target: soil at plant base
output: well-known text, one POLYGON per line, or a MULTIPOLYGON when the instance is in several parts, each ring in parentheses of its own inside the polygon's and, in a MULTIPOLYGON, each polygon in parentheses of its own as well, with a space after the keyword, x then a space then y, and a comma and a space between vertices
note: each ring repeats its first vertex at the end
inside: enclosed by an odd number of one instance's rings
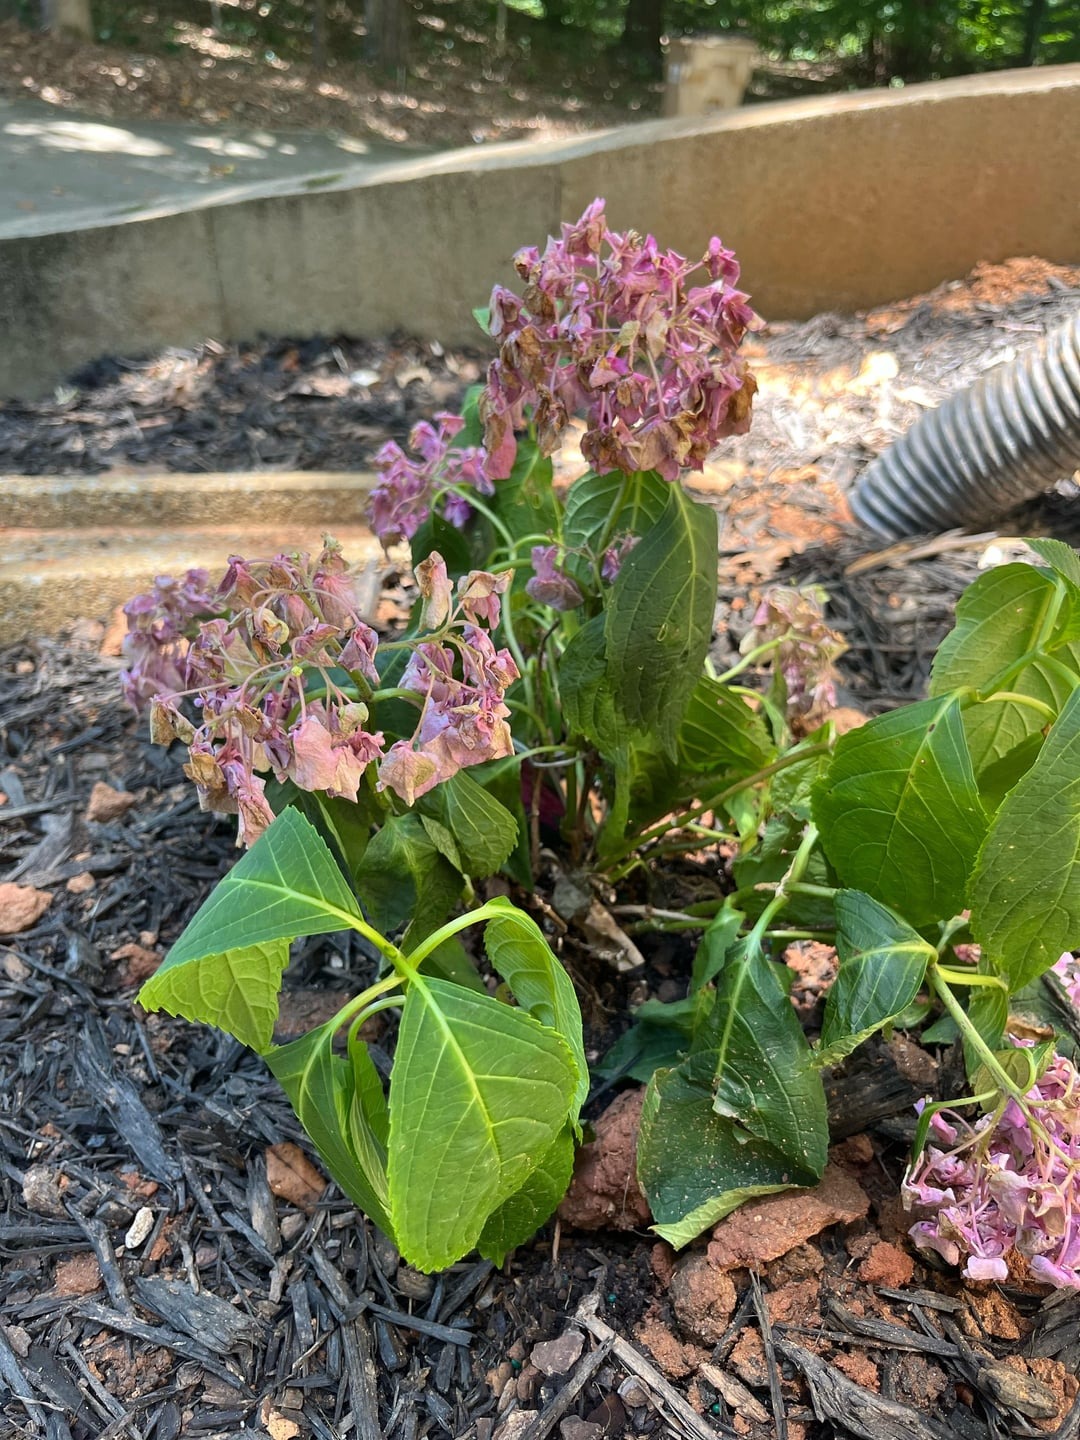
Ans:
MULTIPOLYGON (((287 1105, 257 1059, 217 1032, 137 1012, 133 993, 235 856, 228 825, 200 812, 175 755, 151 747, 116 695, 116 658, 99 622, 79 622, 65 641, 18 646, 0 653, 0 895, 0 947, 0 1413, 14 1433, 65 1437, 202 1435, 454 1437, 685 1435, 818 1440, 842 1434, 987 1437, 1009 1433, 1077 1435, 1078 1304, 1014 1280, 1001 1288, 966 1285, 909 1248, 897 1190, 918 1096, 956 1092, 956 1057, 900 1037, 863 1050, 828 1084, 834 1160, 821 1192, 773 1197, 735 1215, 679 1258, 649 1235, 632 1189, 633 1089, 597 1091, 589 1113, 596 1127, 565 1216, 497 1271, 473 1259, 436 1278, 415 1275, 322 1176, 287 1105), (590 1211, 605 1228, 580 1230, 590 1211)), ((918 694, 930 652, 993 537, 881 555, 844 525, 844 468, 885 413, 898 429, 908 384, 941 387, 1076 301, 1028 266, 1031 289, 955 309, 963 285, 882 319, 825 317, 766 336, 758 363, 766 382, 755 430, 705 477, 726 521, 721 644, 730 645, 760 586, 778 573, 828 573, 837 615, 855 642, 844 661, 848 694, 869 710, 918 694)), ((48 469, 77 468, 94 436, 93 468, 125 460, 120 412, 139 385, 148 399, 139 463, 159 465, 176 439, 208 470, 255 428, 286 436, 304 458, 323 445, 355 464, 353 370, 366 363, 388 389, 365 446, 402 433, 435 397, 408 393, 442 378, 461 387, 469 357, 433 354, 405 341, 374 347, 284 343, 111 365, 75 397, 3 412, 0 435, 48 469), (316 383, 345 377, 349 392, 320 397, 316 383), (171 364, 195 379, 183 399, 173 387, 171 364)), ((591 1060, 625 1027, 632 1004, 684 994, 694 936, 633 934, 644 962, 627 973, 612 969, 580 934, 555 922, 548 901, 535 911, 580 988, 591 1060)), ((302 941, 286 980, 280 1038, 316 1024, 370 976, 371 957, 351 938, 302 941)), ((672 904, 722 881, 723 855, 705 852, 680 870, 637 881, 616 898, 628 931, 645 904, 672 904)), ((812 1029, 831 962, 820 946, 791 954, 800 1014, 812 1029)), ((409 608, 407 580, 388 571, 378 621, 392 628, 409 608)), ((393 1031, 370 1035, 385 1065, 393 1031)), ((1016 267, 974 283, 1012 284, 1016 267)))

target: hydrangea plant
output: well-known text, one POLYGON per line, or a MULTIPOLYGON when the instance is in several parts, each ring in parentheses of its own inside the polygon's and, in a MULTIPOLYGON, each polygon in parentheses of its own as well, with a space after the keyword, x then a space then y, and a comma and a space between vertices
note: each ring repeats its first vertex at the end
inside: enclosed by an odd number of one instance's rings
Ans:
POLYGON ((830 716, 841 640, 826 623, 822 593, 777 587, 761 596, 737 662, 721 675, 709 661, 717 586, 717 515, 686 488, 718 442, 748 427, 755 384, 738 346, 758 323, 719 239, 693 262, 632 231, 612 231, 599 200, 543 248, 518 252, 521 293, 497 286, 481 318, 498 352, 459 416, 443 413, 379 452, 370 521, 386 545, 408 543, 418 599, 405 634, 379 637, 363 618, 340 551, 235 561, 218 587, 199 571, 131 602, 126 687, 162 741, 183 740, 202 804, 238 814, 242 856, 142 990, 143 1004, 219 1025, 265 1055, 335 1179, 419 1266, 443 1266, 475 1246, 499 1260, 551 1213, 567 1183, 588 1079, 574 989, 533 919, 503 899, 455 915, 480 880, 503 868, 525 896, 534 882, 542 835, 567 866, 615 885, 684 851, 723 844, 731 892, 689 917, 704 929, 685 1000, 643 1007, 603 1070, 647 1082, 637 1162, 659 1235, 683 1245, 750 1196, 817 1181, 828 1153, 824 1075, 878 1030, 933 1023, 932 1036, 962 1041, 974 1092, 949 1108, 927 1104, 905 1195, 921 1208, 914 1239, 995 1278, 1013 1247, 1051 1284, 1073 1283, 1074 1070, 1051 1047, 1010 1042, 1011 1004, 1080 940, 1080 810, 1074 799, 1080 741, 1080 560, 1063 544, 1034 542, 1039 563, 1001 566, 972 585, 935 663, 930 696, 839 737, 830 716), (282 1048, 271 1043, 277 994, 292 938, 354 929, 378 959, 375 979, 328 1024, 282 1048), (800 937, 833 940, 840 960, 819 1035, 807 1037, 790 1002, 783 948, 800 937), (360 1035, 364 1021, 388 1008, 401 1011, 388 1094, 360 1035), (575 423, 590 470, 565 489, 554 486, 551 456, 575 423), (456 937, 483 924, 483 961, 456 937))

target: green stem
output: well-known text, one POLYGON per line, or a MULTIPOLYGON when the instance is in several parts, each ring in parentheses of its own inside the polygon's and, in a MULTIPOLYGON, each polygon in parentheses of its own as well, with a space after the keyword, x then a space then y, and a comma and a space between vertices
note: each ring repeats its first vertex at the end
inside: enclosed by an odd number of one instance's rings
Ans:
POLYGON ((999 988, 1007 994, 1008 987, 1005 981, 1000 977, 975 971, 967 971, 938 964, 935 968, 946 984, 975 987, 982 986, 987 986, 999 988))
MULTIPOLYGON (((335 1031, 339 1029, 387 992, 400 986, 401 978, 397 972, 376 983, 356 996, 338 1011, 332 1018, 331 1023, 335 1031)), ((394 998, 400 1002, 401 996, 394 998)))
POLYGON ((1056 718, 1056 713, 1052 707, 1034 698, 1015 691, 1004 690, 996 692, 986 697, 984 703, 1009 702, 1031 709, 1037 713, 1048 723, 1052 723, 1056 718))
POLYGON ((963 1038, 982 1061, 988 1073, 995 1081, 1001 1091, 1023 1104, 1024 1094, 1009 1075, 978 1031, 965 1010, 940 974, 938 965, 933 961, 928 968, 927 976, 930 986, 956 1024, 963 1038))
POLYGON ((838 892, 838 888, 803 882, 797 878, 786 884, 782 881, 781 887, 789 894, 799 894, 829 899, 833 899, 838 892))
POLYGON ((801 876, 805 873, 814 847, 819 837, 818 829, 812 822, 808 822, 797 850, 787 870, 776 887, 772 900, 768 903, 747 938, 747 951, 759 947, 773 919, 786 906, 793 893, 804 893, 807 888, 817 892, 825 887, 806 887, 801 884, 801 876))
POLYGON ((614 863, 620 861, 633 850, 683 827, 688 822, 698 820, 744 790, 752 788, 794 764, 800 763, 817 755, 829 753, 832 747, 827 742, 820 742, 797 751, 793 751, 758 771, 731 784, 708 800, 648 831, 616 851, 610 858, 614 863))
POLYGON ((449 921, 424 939, 410 954, 406 962, 409 969, 415 972, 422 962, 446 940, 463 930, 482 921, 507 914, 505 904, 495 901, 488 902, 481 906, 449 921))
POLYGON ((726 683, 753 665, 760 659, 771 652, 776 650, 782 642, 781 639, 775 639, 755 647, 742 656, 739 661, 726 671, 715 677, 721 683, 726 683))

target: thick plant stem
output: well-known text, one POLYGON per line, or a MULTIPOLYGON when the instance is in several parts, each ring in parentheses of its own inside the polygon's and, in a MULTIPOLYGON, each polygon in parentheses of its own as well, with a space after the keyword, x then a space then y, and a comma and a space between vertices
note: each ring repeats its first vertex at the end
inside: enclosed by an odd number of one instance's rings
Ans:
POLYGON ((978 1031, 942 976, 936 963, 931 963, 926 974, 930 986, 956 1024, 964 1040, 979 1057, 987 1071, 1002 1091, 1023 1105, 1024 1092, 1009 1075, 978 1031))

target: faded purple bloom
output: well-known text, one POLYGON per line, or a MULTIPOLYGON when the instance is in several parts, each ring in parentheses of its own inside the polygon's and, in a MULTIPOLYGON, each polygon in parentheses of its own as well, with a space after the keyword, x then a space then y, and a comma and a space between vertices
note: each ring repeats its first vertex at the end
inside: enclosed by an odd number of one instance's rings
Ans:
POLYGON ((355 799, 364 768, 383 753, 383 736, 366 732, 367 708, 335 683, 331 671, 348 667, 377 685, 375 632, 360 621, 351 573, 335 542, 328 540, 313 562, 306 554, 278 555, 265 562, 232 557, 222 585, 212 592, 204 572, 190 572, 184 583, 158 580, 152 593, 130 604, 125 691, 142 706, 150 701, 152 738, 165 744, 179 738, 189 745, 187 772, 196 784, 203 809, 239 815, 239 843, 251 844, 273 819, 262 776, 272 771, 280 781, 290 777, 299 787, 355 799), (312 680, 321 699, 308 699, 312 680), (186 699, 196 718, 184 712, 186 699))
POLYGON ((370 494, 369 517, 373 529, 385 546, 399 540, 412 538, 442 497, 445 517, 460 528, 468 519, 472 509, 462 497, 448 491, 448 487, 462 486, 488 496, 494 489, 485 472, 484 453, 480 447, 456 447, 452 442, 465 423, 461 416, 442 411, 435 416, 435 425, 421 421, 411 432, 408 444, 412 457, 394 441, 387 442, 376 455, 374 465, 381 478, 370 494))
POLYGON ((507 689, 520 675, 508 650, 496 650, 487 632, 472 624, 464 624, 459 633, 451 632, 446 643, 424 642, 417 645, 399 684, 424 697, 424 706, 413 740, 397 742, 379 766, 378 789, 392 788, 408 804, 462 768, 511 755, 513 747, 508 723, 510 712, 503 699, 507 689))
POLYGON ((528 406, 543 454, 552 453, 574 414, 587 418, 581 451, 597 470, 656 471, 673 481, 684 468, 701 469, 719 438, 747 430, 755 382, 736 352, 745 332, 760 323, 736 284, 739 270, 733 256, 714 238, 703 261, 689 261, 672 251, 661 251, 653 237, 608 230, 602 200, 597 199, 541 253, 531 246, 518 252, 514 264, 525 286, 521 298, 498 285, 490 298, 490 332, 501 343, 480 402, 489 477, 499 479, 510 475, 516 453, 515 431, 523 427, 528 406), (703 284, 690 280, 704 266, 703 284))
POLYGON ((555 564, 559 554, 558 545, 532 547, 531 558, 534 574, 526 584, 526 591, 531 598, 558 611, 570 611, 581 605, 584 598, 580 588, 575 580, 555 564))
POLYGON ((620 572, 623 562, 639 542, 641 537, 628 532, 605 550, 601 566, 601 575, 603 580, 608 583, 614 583, 620 572))
POLYGON ((1080 1288, 1080 1077, 1070 1061, 1057 1054, 1020 1104, 1011 1098, 997 1114, 986 1114, 971 1124, 957 1115, 947 1123, 939 1113, 933 1117, 928 1145, 908 1170, 902 1189, 905 1207, 924 1214, 908 1233, 919 1247, 938 1251, 952 1265, 964 1260, 964 1274, 970 1279, 1003 1281, 1008 1275, 1007 1257, 1014 1249, 1027 1261, 1033 1277, 1058 1288, 1080 1288))
POLYGON ((485 623, 493 629, 499 625, 501 614, 501 597, 508 590, 512 574, 508 570, 497 575, 484 571, 471 571, 458 580, 458 601, 461 611, 472 624, 485 623))
POLYGON ((744 655, 766 644, 775 644, 774 662, 785 683, 789 718, 802 720, 804 729, 836 704, 836 674, 834 661, 848 649, 840 636, 825 624, 823 611, 829 596, 820 586, 788 587, 775 586, 766 591, 753 617, 751 626, 741 642, 740 651, 744 655))

